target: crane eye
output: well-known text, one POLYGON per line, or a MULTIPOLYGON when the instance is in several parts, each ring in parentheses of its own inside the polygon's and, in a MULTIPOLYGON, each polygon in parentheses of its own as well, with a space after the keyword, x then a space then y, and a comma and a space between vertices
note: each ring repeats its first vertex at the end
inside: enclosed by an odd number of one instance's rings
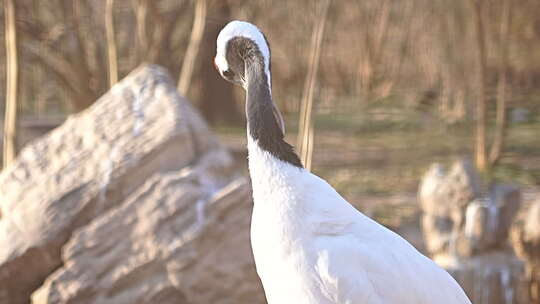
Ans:
POLYGON ((235 73, 229 69, 223 72, 223 76, 228 79, 233 79, 235 75, 235 73))

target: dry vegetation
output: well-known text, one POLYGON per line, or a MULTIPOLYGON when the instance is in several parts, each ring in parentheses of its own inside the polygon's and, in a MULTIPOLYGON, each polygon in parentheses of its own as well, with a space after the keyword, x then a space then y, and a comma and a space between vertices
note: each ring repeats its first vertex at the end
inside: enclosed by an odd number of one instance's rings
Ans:
MULTIPOLYGON (((369 1, 330 1, 322 38, 316 84, 312 89, 315 127, 314 170, 331 176, 341 174, 340 163, 348 163, 342 170, 355 171, 363 163, 376 164, 382 154, 386 179, 368 170, 362 176, 371 176, 374 192, 389 191, 393 187, 383 185, 401 174, 417 178, 399 179, 411 189, 426 163, 449 156, 476 155, 478 166, 513 176, 515 167, 526 169, 526 180, 536 182, 538 151, 534 138, 538 128, 535 120, 540 104, 540 45, 540 2, 536 0, 421 0, 407 1, 373 0, 369 1), (532 119, 528 125, 507 124, 507 113, 516 107, 528 110, 532 119), (374 159, 360 157, 363 150, 371 151, 381 149, 374 159), (350 155, 355 162, 334 155, 350 155), (412 159, 421 154, 422 161, 412 159)), ((275 98, 288 119, 292 132, 303 127, 295 127, 304 88, 310 86, 306 76, 313 65, 313 33, 319 15, 317 1, 288 1, 209 0, 205 1, 141 0, 50 0, 16 0, 16 11, 19 64, 18 106, 24 117, 63 115, 84 109, 141 62, 152 62, 166 66, 173 76, 190 75, 181 85, 183 92, 196 104, 211 123, 229 126, 243 126, 241 93, 219 79, 212 66, 215 38, 220 28, 231 19, 249 20, 264 30, 272 44, 275 98), (202 43, 194 47, 192 41, 202 43)), ((4 100, 6 61, 5 48, 0 48, 0 97, 4 100)), ((1 38, 5 40, 5 31, 0 31, 1 38)), ((359 178, 355 172, 348 178, 359 178)))
POLYGON ((68 115, 88 108, 114 84, 143 62, 155 63, 166 67, 178 85, 179 91, 194 103, 226 143, 242 157, 238 164, 245 164, 245 132, 242 100, 244 92, 220 79, 213 66, 216 37, 222 27, 232 19, 246 20, 256 24, 264 31, 272 46, 273 96, 284 115, 288 142, 295 143, 306 166, 330 182, 345 198, 367 214, 404 235, 421 250, 423 245, 418 227, 419 211, 416 195, 419 179, 432 162, 447 162, 463 157, 474 159, 486 182, 506 180, 523 185, 525 205, 540 194, 540 0, 373 0, 357 1, 184 0, 2 0, 0 40, 5 41, 5 47, 0 48, 0 101, 0 110, 4 118, 4 163, 9 163, 21 146, 16 135, 25 131, 16 118, 49 128, 68 115))
MULTIPOLYGON (((480 3, 480 14, 483 18, 484 30, 487 94, 489 99, 494 97, 500 61, 505 54, 509 57, 507 71, 512 90, 518 100, 539 83, 540 53, 531 51, 540 48, 540 2, 533 0, 514 1, 461 0, 457 1, 429 0, 399 1, 384 0, 380 1, 333 1, 327 16, 328 21, 322 47, 319 95, 330 103, 353 98, 360 102, 373 102, 392 95, 402 96, 413 103, 430 96, 438 102, 437 106, 448 120, 459 119, 467 113, 469 101, 476 93, 474 80, 478 61, 474 2, 480 3), (510 2, 514 16, 506 34, 501 28, 510 2)), ((18 0, 16 4, 22 68, 21 102, 26 113, 32 113, 39 108, 34 104, 41 103, 42 108, 77 110, 94 101, 108 86, 107 40, 105 27, 106 3, 114 3, 113 9, 119 73, 121 78, 142 61, 155 62, 166 66, 178 76, 189 41, 196 1, 146 0, 124 0, 120 1, 18 0)), ((233 18, 249 20, 259 25, 272 42, 276 86, 280 88, 281 96, 294 96, 282 99, 292 110, 296 106, 308 67, 316 5, 310 1, 215 1, 208 1, 207 24, 204 48, 213 48, 212 25, 224 23, 233 18)), ((191 88, 189 94, 195 94, 200 84, 191 88)), ((199 62, 212 60, 199 55, 199 62)), ((2 71, 5 56, 2 49, 2 71)))

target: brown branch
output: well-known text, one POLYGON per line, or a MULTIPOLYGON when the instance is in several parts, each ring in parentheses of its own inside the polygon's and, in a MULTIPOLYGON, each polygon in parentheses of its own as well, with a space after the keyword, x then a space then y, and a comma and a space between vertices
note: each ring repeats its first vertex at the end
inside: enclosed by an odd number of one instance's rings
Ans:
POLYGON ((302 162, 307 170, 311 170, 313 146, 314 128, 312 120, 312 113, 313 101, 316 78, 318 71, 324 31, 328 9, 330 5, 330 0, 322 0, 320 11, 317 17, 316 25, 312 35, 311 46, 310 64, 309 64, 305 82, 303 96, 300 109, 299 128, 297 143, 297 148, 302 162))
POLYGON ((114 24, 114 0, 106 0, 105 17, 105 23, 107 46, 107 54, 109 66, 109 86, 112 87, 118 80, 118 72, 117 53, 117 49, 115 37, 114 24))
POLYGON ((386 0, 381 3, 381 8, 377 20, 377 24, 375 33, 375 37, 373 42, 373 46, 372 50, 374 59, 375 57, 374 63, 377 64, 381 56, 381 51, 384 41, 387 36, 388 28, 388 24, 390 12, 391 4, 390 6, 390 1, 386 0))
POLYGON ((146 28, 146 23, 148 7, 148 0, 138 0, 136 8, 136 18, 137 38, 138 36, 137 42, 137 46, 138 58, 139 62, 147 60, 147 52, 146 52, 148 44, 148 40, 146 28))
POLYGON ((67 54, 72 62, 74 63, 73 67, 77 72, 82 79, 83 83, 89 83, 90 79, 90 72, 88 66, 88 49, 90 48, 85 47, 85 42, 90 43, 88 38, 86 40, 80 24, 81 15, 80 14, 80 5, 85 1, 75 1, 67 0, 69 3, 69 10, 67 18, 68 22, 72 25, 72 29, 76 44, 74 44, 76 48, 74 52, 68 52, 67 54))
POLYGON ((182 14, 186 12, 189 1, 182 1, 177 8, 171 10, 165 13, 160 13, 156 6, 156 2, 152 1, 149 4, 149 13, 152 19, 155 23, 153 27, 152 38, 152 44, 148 47, 147 62, 157 63, 164 55, 169 56, 166 58, 170 58, 170 54, 172 53, 170 40, 172 39, 174 30, 177 29, 177 23, 182 20, 182 14))
POLYGON ((153 25, 150 32, 147 28, 147 33, 149 32, 147 39, 148 39, 147 44, 148 43, 146 51, 146 61, 152 63, 156 63, 158 59, 160 51, 163 49, 163 44, 165 32, 170 25, 176 22, 167 22, 165 16, 159 12, 156 1, 149 1, 148 4, 147 13, 152 21, 153 25))
POLYGON ((513 10, 512 5, 513 1, 509 0, 504 0, 502 18, 500 31, 501 35, 500 42, 501 53, 498 70, 497 104, 496 118, 496 122, 494 138, 490 151, 489 160, 492 165, 496 164, 500 158, 501 153, 503 148, 506 130, 506 101, 508 97, 507 82, 507 72, 509 60, 509 50, 511 43, 510 27, 512 22, 512 16, 513 10))
POLYGON ((3 168, 5 168, 14 161, 17 153, 17 100, 18 78, 18 67, 17 45, 16 16, 14 0, 4 0, 4 6, 6 59, 6 97, 4 135, 3 140, 3 168))
POLYGON ((473 5, 474 19, 476 36, 477 58, 478 69, 477 78, 477 87, 476 114, 475 143, 475 161, 477 168, 481 171, 488 171, 488 164, 486 157, 486 107, 487 103, 486 92, 486 59, 485 34, 482 14, 483 0, 470 0, 473 5))
POLYGON ((206 0, 198 0, 196 3, 193 25, 189 43, 187 48, 178 82, 178 89, 182 94, 186 95, 190 85, 195 63, 205 28, 205 22, 207 10, 207 5, 206 0))

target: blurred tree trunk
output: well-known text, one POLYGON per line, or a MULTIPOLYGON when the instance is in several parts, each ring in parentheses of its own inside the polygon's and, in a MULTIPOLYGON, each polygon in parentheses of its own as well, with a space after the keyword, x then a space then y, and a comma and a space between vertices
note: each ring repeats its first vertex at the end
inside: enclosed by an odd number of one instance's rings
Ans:
POLYGON ((501 153, 503 148, 506 130, 506 101, 509 95, 507 87, 508 79, 507 75, 509 56, 509 49, 511 45, 511 39, 510 30, 512 22, 512 16, 513 10, 512 6, 513 2, 512 0, 505 0, 503 6, 502 19, 500 29, 500 40, 499 47, 501 52, 498 70, 497 99, 496 122, 494 138, 490 152, 490 156, 489 160, 492 165, 496 164, 500 158, 501 153))
POLYGON ((309 171, 311 170, 313 149, 314 129, 314 125, 312 119, 313 100, 317 73, 318 73, 322 43, 327 16, 328 9, 330 5, 330 0, 325 0, 320 3, 319 11, 316 15, 315 27, 312 34, 312 38, 310 48, 311 49, 310 60, 304 86, 303 96, 301 101, 297 147, 300 158, 305 168, 309 171))
POLYGON ((117 53, 117 49, 115 37, 114 24, 114 0, 106 0, 105 17, 105 24, 107 44, 107 50, 109 70, 109 86, 112 87, 118 80, 118 72, 117 53))
POLYGON ((136 17, 137 39, 137 57, 139 63, 146 61, 147 59, 148 36, 147 35, 147 21, 146 23, 147 18, 148 8, 148 0, 137 0, 136 7, 136 17))
POLYGON ((195 12, 194 14, 192 30, 189 43, 184 58, 178 84, 178 89, 185 97, 189 89, 194 68, 199 50, 205 27, 207 10, 207 5, 206 0, 197 0, 195 6, 195 12))
POLYGON ((476 52, 478 68, 476 88, 477 92, 476 107, 475 149, 475 162, 478 169, 483 172, 487 171, 489 168, 489 163, 487 162, 486 147, 486 108, 487 104, 486 91, 486 54, 484 24, 483 25, 482 8, 485 0, 471 0, 473 7, 473 15, 475 27, 476 41, 476 52))
MULTIPOLYGON (((221 78, 215 70, 213 59, 215 55, 217 37, 220 31, 231 17, 230 8, 226 1, 214 1, 213 3, 211 14, 213 22, 207 22, 206 29, 203 38, 200 57, 205 59, 200 62, 198 70, 198 83, 201 88, 201 94, 199 108, 206 120, 212 124, 219 122, 223 122, 232 125, 239 125, 245 123, 243 116, 240 113, 234 100, 233 87, 221 78)), ((210 16, 210 10, 208 15, 210 16)))
POLYGON ((372 98, 373 93, 377 86, 376 79, 381 78, 390 78, 389 75, 378 75, 383 69, 380 68, 381 60, 385 42, 389 28, 389 21, 391 5, 392 2, 388 0, 383 0, 378 3, 376 11, 370 19, 373 19, 365 25, 362 32, 363 37, 361 47, 359 64, 357 70, 359 82, 359 87, 357 94, 362 95, 368 100, 372 98))
POLYGON ((88 32, 85 32, 84 27, 81 23, 83 20, 81 12, 89 9, 88 4, 84 1, 79 1, 63 0, 62 3, 65 11, 64 15, 72 29, 74 37, 74 51, 67 53, 68 60, 73 64, 72 66, 80 81, 78 91, 80 96, 78 100, 72 102, 74 106, 75 111, 79 112, 94 103, 102 91, 101 89, 103 84, 99 83, 100 77, 92 74, 91 67, 91 56, 96 54, 91 48, 96 48, 96 39, 88 39, 88 32))
MULTIPOLYGON (((182 19, 188 19, 184 17, 188 10, 189 1, 183 1, 176 7, 172 10, 167 12, 160 12, 156 1, 150 1, 148 4, 148 14, 152 21, 152 30, 148 29, 146 33, 151 33, 148 38, 149 42, 146 60, 152 63, 156 63, 170 67, 176 66, 176 58, 171 58, 171 53, 177 48, 171 44, 173 39, 175 38, 174 31, 177 30, 182 19), (170 66, 173 61, 175 65, 170 66)), ((185 43, 182 39, 182 45, 185 43)))
POLYGON ((3 168, 5 168, 15 159, 17 151, 17 101, 18 73, 17 42, 16 19, 15 5, 14 0, 4 0, 5 30, 6 56, 6 97, 3 145, 3 168))

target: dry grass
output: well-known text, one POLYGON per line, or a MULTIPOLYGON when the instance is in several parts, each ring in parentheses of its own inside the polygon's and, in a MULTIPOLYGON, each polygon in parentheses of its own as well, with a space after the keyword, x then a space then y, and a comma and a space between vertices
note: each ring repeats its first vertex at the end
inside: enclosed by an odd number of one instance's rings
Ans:
MULTIPOLYGON (((313 162, 313 172, 327 180, 331 184, 349 201, 365 212, 391 227, 398 227, 402 223, 415 223, 418 212, 416 197, 417 187, 420 179, 432 162, 448 163, 458 158, 466 157, 472 158, 472 146, 473 138, 472 125, 466 123, 449 126, 429 113, 393 107, 386 105, 382 107, 374 107, 355 110, 349 108, 315 116, 315 133, 313 162)), ((540 131, 540 123, 534 119, 528 123, 510 124, 507 149, 503 153, 501 163, 493 170, 491 178, 501 180, 509 180, 520 183, 526 187, 540 185, 540 142, 536 139, 540 131)), ((224 143, 240 150, 245 147, 245 131, 241 128, 232 128, 222 127, 217 129, 224 143)), ((294 141, 297 130, 296 114, 292 113, 286 117, 289 143, 294 141)))

